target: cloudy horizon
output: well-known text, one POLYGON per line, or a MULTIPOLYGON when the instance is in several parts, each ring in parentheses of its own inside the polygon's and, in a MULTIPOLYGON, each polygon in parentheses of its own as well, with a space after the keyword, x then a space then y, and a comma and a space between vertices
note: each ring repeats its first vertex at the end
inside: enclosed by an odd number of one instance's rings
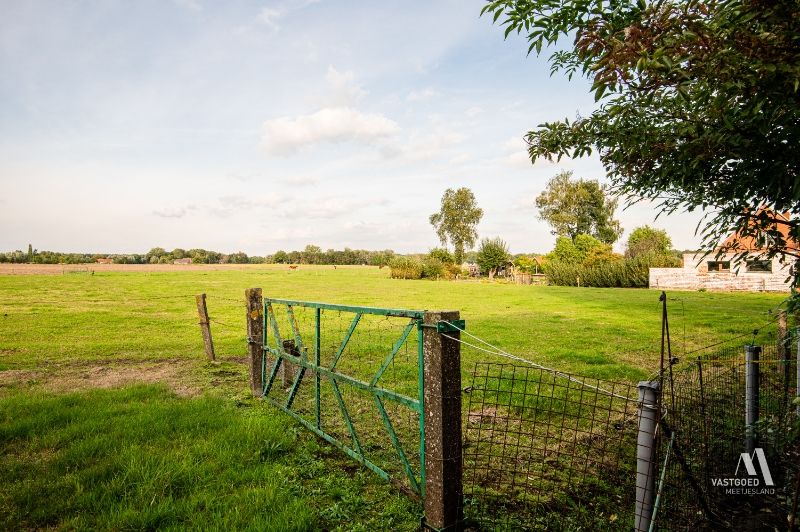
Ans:
MULTIPOLYGON (((594 105, 587 81, 550 75, 545 57, 528 56, 523 37, 503 38, 503 30, 479 14, 483 2, 329 2, 322 0, 213 3, 200 0, 177 0, 170 2, 6 3, 0 28, 0 250, 35 248, 69 252, 140 253, 152 248, 201 248, 261 255, 313 245, 325 248, 393 249, 398 252, 423 252, 439 244, 427 217, 437 210, 445 188, 470 187, 485 214, 478 228, 481 237, 502 237, 514 252, 548 252, 555 241, 548 225, 537 218, 533 200, 560 170, 573 171, 576 178, 605 179, 597 157, 531 165, 522 138, 526 132, 544 121, 589 114, 594 105)), ((658 218, 650 203, 616 211, 627 233, 644 223, 667 230, 677 249, 698 248, 697 213, 658 218)))

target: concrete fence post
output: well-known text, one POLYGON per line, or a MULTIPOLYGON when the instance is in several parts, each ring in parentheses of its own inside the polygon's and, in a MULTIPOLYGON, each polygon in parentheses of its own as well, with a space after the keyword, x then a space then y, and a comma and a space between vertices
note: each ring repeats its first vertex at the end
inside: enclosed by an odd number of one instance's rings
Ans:
POLYGON ((637 467, 635 513, 635 525, 634 529, 638 532, 647 532, 650 528, 654 507, 655 498, 656 462, 656 431, 659 419, 660 385, 658 381, 642 381, 638 383, 639 399, 637 449, 637 467))
POLYGON ((759 386, 760 376, 759 359, 762 347, 753 345, 745 345, 745 417, 746 439, 746 451, 752 455, 757 444, 756 425, 759 418, 759 386))
POLYGON ((425 524, 427 528, 441 531, 459 530, 463 517, 461 395, 460 332, 448 332, 445 337, 437 329, 437 324, 442 321, 458 320, 460 315, 458 311, 426 312, 423 321, 424 393, 425 487, 424 500, 425 524))
POLYGON ((263 314, 264 310, 262 292, 261 288, 246 289, 245 294, 247 309, 247 329, 248 363, 250 375, 250 383, 252 392, 254 396, 260 397, 263 392, 263 383, 262 368, 264 361, 264 331, 263 314))
POLYGON ((196 302, 198 313, 200 327, 206 353, 209 361, 215 361, 215 354, 211 332, 206 300, 206 293, 202 294, 196 295, 196 302))

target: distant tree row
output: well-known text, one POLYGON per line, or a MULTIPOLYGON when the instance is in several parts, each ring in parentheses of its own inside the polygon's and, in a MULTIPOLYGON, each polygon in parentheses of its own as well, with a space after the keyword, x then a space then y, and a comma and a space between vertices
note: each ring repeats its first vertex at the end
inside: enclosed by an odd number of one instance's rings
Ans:
POLYGON ((389 249, 380 251, 364 250, 355 250, 346 247, 342 250, 329 249, 325 252, 317 245, 307 245, 303 251, 288 251, 280 250, 265 258, 266 263, 287 264, 345 265, 372 265, 382 267, 387 265, 395 256, 395 252, 389 249))
POLYGON ((249 256, 243 252, 225 254, 220 252, 198 248, 186 250, 178 247, 169 252, 161 247, 155 247, 143 254, 106 254, 68 253, 48 251, 38 251, 29 244, 27 252, 20 250, 0 254, 0 263, 69 264, 79 264, 94 263, 101 259, 107 259, 116 264, 170 264, 176 261, 189 259, 193 264, 258 264, 262 263, 340 265, 370 265, 385 266, 396 254, 391 250, 376 251, 344 249, 340 250, 329 249, 323 252, 318 246, 309 245, 302 251, 278 251, 272 255, 262 256, 249 256))

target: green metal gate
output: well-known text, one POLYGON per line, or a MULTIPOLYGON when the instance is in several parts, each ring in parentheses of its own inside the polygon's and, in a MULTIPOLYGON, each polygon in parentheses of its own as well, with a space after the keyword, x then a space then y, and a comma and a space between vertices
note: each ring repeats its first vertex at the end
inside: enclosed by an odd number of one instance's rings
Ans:
POLYGON ((382 477, 420 496, 424 496, 425 476, 425 459, 423 379, 423 311, 360 307, 264 298, 264 354, 262 366, 263 397, 295 418, 306 427, 382 477))

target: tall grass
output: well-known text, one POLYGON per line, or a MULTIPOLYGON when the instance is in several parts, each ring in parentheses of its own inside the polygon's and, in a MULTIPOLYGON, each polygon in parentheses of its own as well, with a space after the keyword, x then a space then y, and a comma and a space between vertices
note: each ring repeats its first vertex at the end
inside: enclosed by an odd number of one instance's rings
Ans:
POLYGON ((16 394, 0 400, 0 528, 8 530, 51 528, 86 529, 152 529, 161 528, 216 529, 307 530, 314 528, 313 514, 303 500, 294 496, 284 483, 285 454, 291 449, 297 434, 266 418, 239 414, 234 406, 212 398, 181 400, 164 388, 139 386, 120 390, 97 390, 81 394, 54 396, 16 394))

